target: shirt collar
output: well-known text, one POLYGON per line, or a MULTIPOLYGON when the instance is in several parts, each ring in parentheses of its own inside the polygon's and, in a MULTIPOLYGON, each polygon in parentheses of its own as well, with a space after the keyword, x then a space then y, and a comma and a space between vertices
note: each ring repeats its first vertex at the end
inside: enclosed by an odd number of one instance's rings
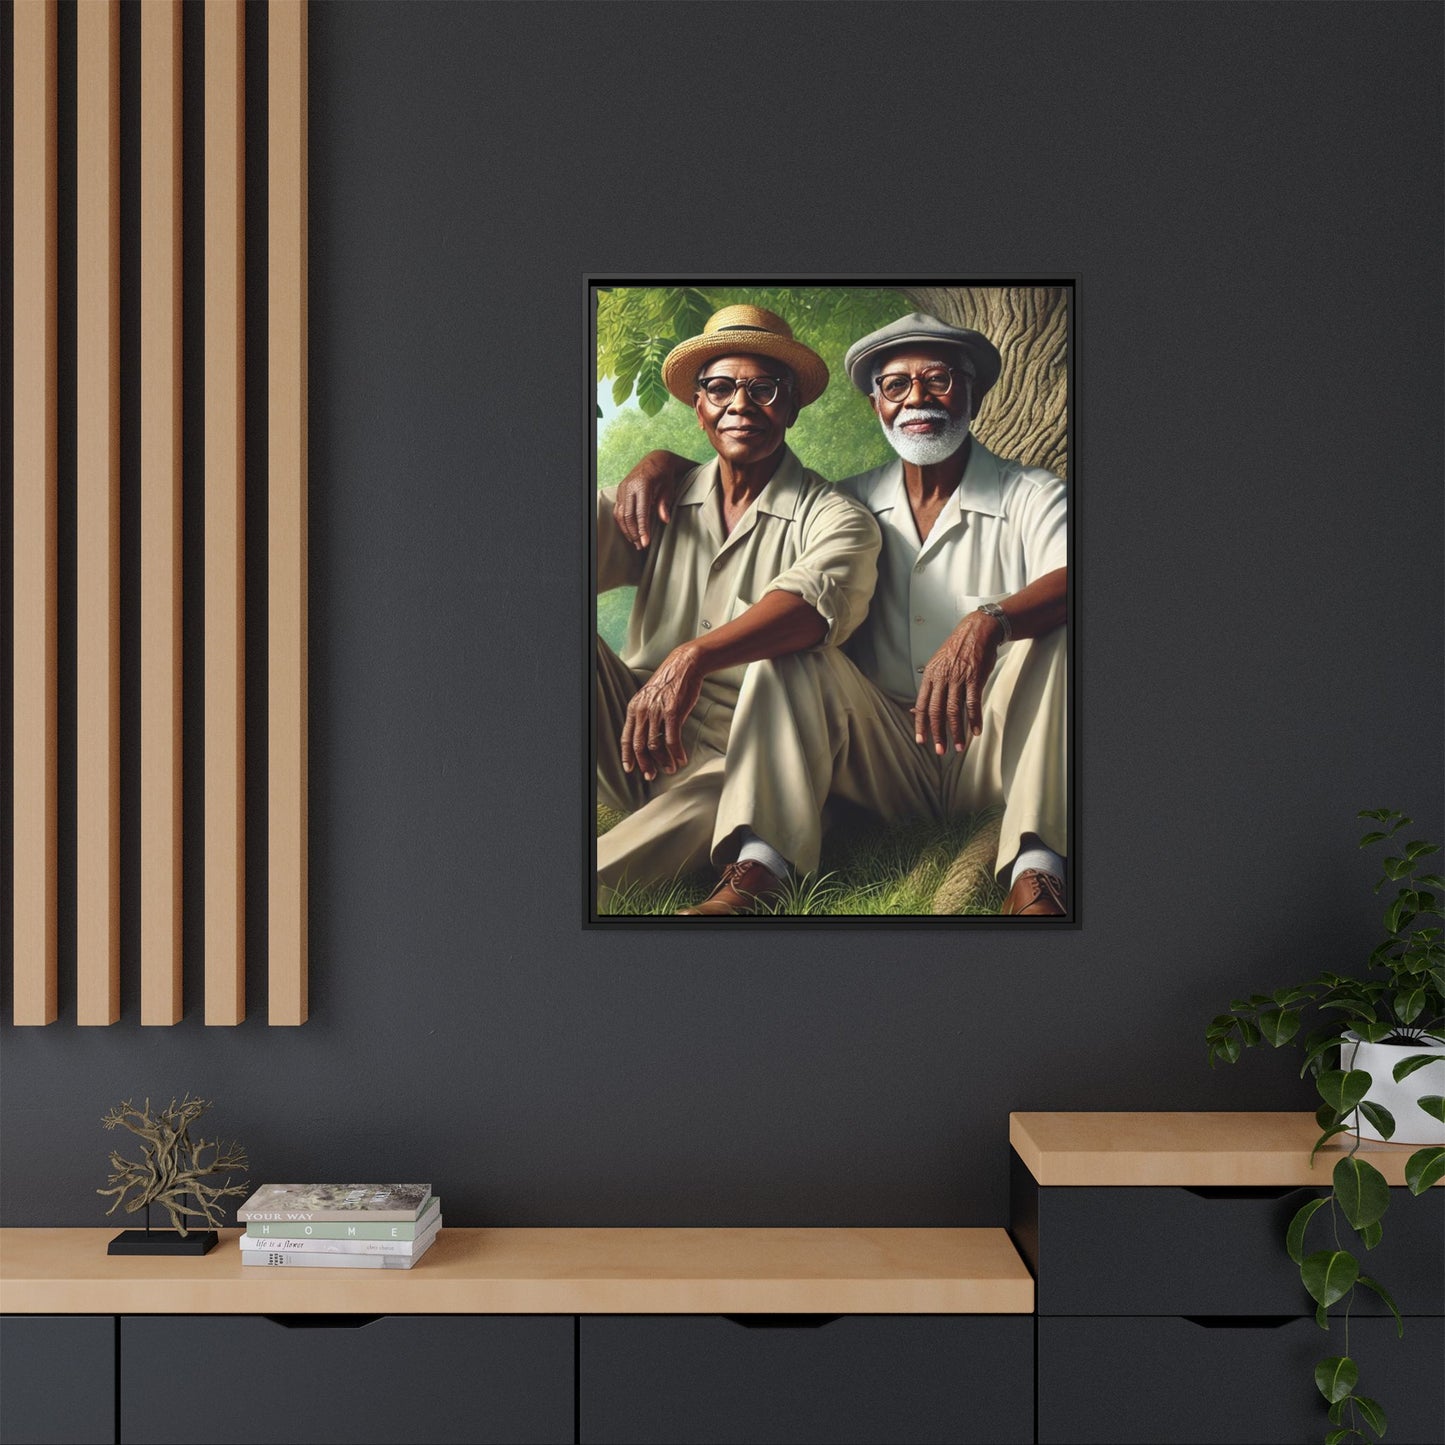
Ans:
MULTIPOLYGON (((797 457, 785 443, 783 457, 776 471, 753 504, 756 511, 791 520, 795 517, 805 489, 804 471, 797 457)), ((702 505, 719 482, 720 462, 715 458, 693 470, 676 500, 677 506, 702 505)))
MULTIPOLYGON (((970 454, 955 494, 959 512, 969 511, 996 516, 1002 515, 1002 479, 999 459, 974 436, 970 441, 970 454)), ((902 459, 896 458, 887 467, 871 511, 879 513, 907 505, 902 459)))

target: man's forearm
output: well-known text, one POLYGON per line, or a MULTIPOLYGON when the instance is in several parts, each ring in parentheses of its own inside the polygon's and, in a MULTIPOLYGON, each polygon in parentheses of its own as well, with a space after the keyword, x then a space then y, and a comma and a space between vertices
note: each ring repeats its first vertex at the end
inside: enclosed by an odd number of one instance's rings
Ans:
POLYGON ((1068 569, 1064 567, 1045 574, 1016 593, 1001 600, 999 604, 1009 622, 1011 638, 1020 640, 1041 637, 1063 625, 1067 619, 1068 595, 1068 569))
POLYGON ((828 623, 809 602, 793 593, 774 589, 740 616, 721 626, 701 634, 684 648, 691 650, 704 675, 763 659, 777 657, 816 646, 828 633, 828 623))

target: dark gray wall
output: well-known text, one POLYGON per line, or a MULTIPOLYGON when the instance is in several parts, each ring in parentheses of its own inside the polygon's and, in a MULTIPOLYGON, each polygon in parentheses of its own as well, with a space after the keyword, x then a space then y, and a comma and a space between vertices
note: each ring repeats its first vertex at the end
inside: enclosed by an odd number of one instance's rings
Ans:
MULTIPOLYGON (((1362 961, 1378 926, 1370 863, 1355 852, 1356 808, 1394 803, 1438 837, 1442 824, 1441 11, 1437 6, 455 6, 314 3, 311 14, 311 1022, 295 1031, 267 1028, 260 982, 244 1027, 203 1028, 199 1003, 201 898, 188 891, 188 1018, 173 1029, 140 1029, 131 984, 120 1026, 77 1030, 68 978, 58 1026, 4 1032, 4 1222, 12 1225, 100 1223, 104 1109, 122 1097, 197 1092, 218 1102, 208 1123, 251 1147, 254 1178, 431 1178, 453 1224, 984 1224, 1004 1219, 1010 1109, 1304 1109, 1311 1100, 1286 1053, 1210 1073, 1200 1037, 1206 1020, 1236 992, 1362 961), (1078 276, 1075 483, 1079 596, 1077 753, 1081 927, 1072 933, 583 931, 585 568, 584 272, 770 276, 1078 276), (697 139, 704 118, 737 125, 720 152, 697 139)), ((186 859, 194 881, 202 858, 193 784, 186 859)), ((251 904, 253 972, 264 955, 264 897, 251 904)), ((127 978, 138 962, 128 876, 127 978)), ((253 886, 265 877, 259 827, 252 841, 253 886)))

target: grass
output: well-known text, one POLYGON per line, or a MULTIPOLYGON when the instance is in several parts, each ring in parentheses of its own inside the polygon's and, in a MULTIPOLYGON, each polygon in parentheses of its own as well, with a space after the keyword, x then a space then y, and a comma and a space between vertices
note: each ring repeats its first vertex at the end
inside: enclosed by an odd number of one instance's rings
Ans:
MULTIPOLYGON (((790 881, 771 912, 793 916, 831 917, 848 916, 949 916, 997 914, 1004 894, 992 878, 1001 809, 992 809, 946 823, 926 820, 891 828, 861 812, 841 810, 826 834, 819 872, 790 881)), ((717 880, 710 875, 682 877, 660 885, 623 885, 600 910, 605 915, 650 916, 669 915, 706 897, 717 880)), ((614 826, 621 816, 599 805, 598 836, 614 826)))

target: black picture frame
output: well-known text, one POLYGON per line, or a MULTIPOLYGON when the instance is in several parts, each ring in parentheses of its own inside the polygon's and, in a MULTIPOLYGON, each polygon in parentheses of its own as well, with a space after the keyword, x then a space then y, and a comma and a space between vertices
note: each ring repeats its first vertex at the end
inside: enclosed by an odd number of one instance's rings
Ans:
MULTIPOLYGON (((856 929, 1075 930, 1081 926, 1079 899, 1080 882, 1076 688, 1079 608, 1077 485, 1079 472, 1078 345, 1080 276, 1071 274, 1042 276, 974 276, 941 280, 891 277, 841 276, 777 277, 588 273, 583 277, 584 343, 582 410, 588 468, 587 524, 584 530, 585 626, 598 637, 597 520, 592 498, 599 487, 598 466, 598 298, 601 293, 620 288, 693 288, 705 292, 751 288, 769 292, 782 288, 930 288, 1061 289, 1063 296, 1065 347, 1064 450, 1069 498, 1067 542, 1068 571, 1067 662, 1067 848, 1066 913, 1052 917, 1004 917, 996 913, 776 914, 709 920, 636 912, 602 911, 597 883, 597 653, 594 645, 585 671, 587 747, 582 797, 584 927, 591 929, 856 929)), ((848 378, 835 366, 831 386, 849 386, 848 378)))

